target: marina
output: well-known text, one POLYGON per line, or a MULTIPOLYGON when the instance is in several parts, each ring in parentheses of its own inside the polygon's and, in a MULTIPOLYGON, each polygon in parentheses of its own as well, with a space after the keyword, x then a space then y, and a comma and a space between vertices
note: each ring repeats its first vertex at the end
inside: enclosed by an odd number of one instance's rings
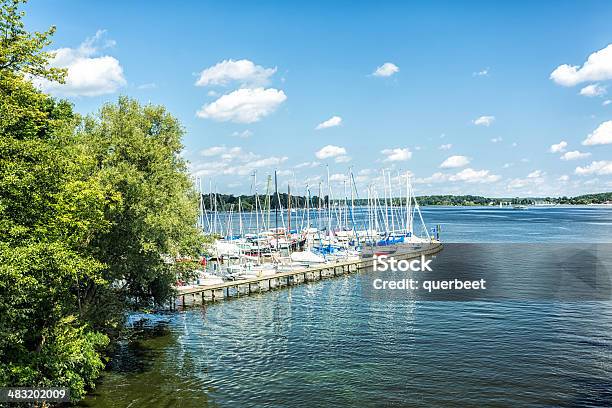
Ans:
POLYGON ((368 188, 366 205, 355 205, 360 196, 351 170, 343 180, 343 197, 335 199, 328 171, 325 196, 322 182, 318 184, 318 195, 313 197, 307 184, 305 197, 292 197, 289 183, 283 200, 279 194, 277 176, 268 176, 264 195, 260 199, 257 183, 257 172, 253 173, 254 200, 249 211, 244 211, 241 197, 227 209, 227 203, 221 202, 211 185, 209 194, 204 192, 201 179, 195 180, 199 191, 199 208, 198 227, 212 239, 204 249, 204 254, 199 260, 200 268, 194 272, 195 279, 185 282, 177 279, 176 298, 171 301, 171 310, 178 304, 185 306, 188 300, 213 301, 264 291, 351 273, 371 266, 376 255, 391 255, 398 259, 411 259, 415 257, 432 255, 443 249, 439 239, 439 227, 428 230, 411 184, 409 173, 392 177, 390 172, 382 170, 382 195, 373 185, 368 188), (270 189, 274 179, 274 192, 270 189))
MULTIPOLYGON (((223 300, 255 293, 259 293, 289 286, 321 280, 357 272, 372 266, 373 258, 366 258, 358 260, 337 261, 319 266, 302 268, 286 272, 280 272, 271 276, 264 276, 235 281, 228 281, 211 285, 196 285, 177 289, 177 297, 171 304, 172 309, 178 304, 186 307, 189 303, 196 304, 199 298, 200 303, 223 300)), ((412 259, 424 256, 432 256, 443 250, 442 243, 433 243, 420 248, 394 255, 394 259, 412 259)))

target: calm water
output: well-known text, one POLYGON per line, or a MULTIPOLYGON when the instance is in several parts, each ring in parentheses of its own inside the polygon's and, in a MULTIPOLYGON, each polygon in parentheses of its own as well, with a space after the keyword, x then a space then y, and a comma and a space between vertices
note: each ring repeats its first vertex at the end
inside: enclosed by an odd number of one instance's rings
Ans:
POLYGON ((381 406, 612 406, 612 300, 611 290, 612 252, 607 249, 612 237, 612 208, 539 208, 524 210, 477 208, 426 208, 423 213, 429 225, 442 224, 444 242, 471 243, 498 242, 506 245, 449 245, 434 259, 434 273, 450 276, 457 274, 486 277, 497 290, 482 300, 440 301, 417 295, 376 298, 367 290, 375 273, 367 272, 167 314, 130 316, 133 323, 146 316, 144 327, 150 336, 137 344, 123 345, 113 360, 112 369, 85 405, 92 407, 219 407, 252 406, 272 407, 351 406, 370 407, 381 406), (563 268, 569 261, 578 259, 584 267, 563 268), (554 243, 599 243, 590 245, 563 246, 554 243), (534 257, 537 261, 520 263, 534 257))

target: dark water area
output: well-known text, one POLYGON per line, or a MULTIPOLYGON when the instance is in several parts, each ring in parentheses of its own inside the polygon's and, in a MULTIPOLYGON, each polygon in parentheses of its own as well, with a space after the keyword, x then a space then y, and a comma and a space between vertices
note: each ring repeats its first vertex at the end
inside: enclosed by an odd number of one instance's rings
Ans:
POLYGON ((98 388, 82 405, 92 407, 295 407, 464 406, 612 407, 612 249, 612 209, 590 207, 554 208, 521 210, 482 208, 426 208, 423 213, 429 225, 442 224, 443 240, 451 243, 431 262, 433 272, 365 272, 169 313, 129 316, 145 334, 138 342, 120 344, 109 369, 98 388), (375 292, 371 287, 375 278, 398 278, 407 276, 423 281, 429 279, 486 279, 488 286, 485 292, 451 295, 420 290, 375 292))

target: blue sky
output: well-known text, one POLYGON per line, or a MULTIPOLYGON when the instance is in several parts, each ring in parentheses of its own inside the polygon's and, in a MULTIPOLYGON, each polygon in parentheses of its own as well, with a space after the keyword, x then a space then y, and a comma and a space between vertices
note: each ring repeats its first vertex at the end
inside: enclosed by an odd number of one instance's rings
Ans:
POLYGON ((115 2, 49 1, 31 0, 26 7, 28 28, 41 30, 52 24, 58 28, 52 49, 59 49, 56 65, 69 67, 69 84, 62 87, 40 82, 42 89, 71 100, 80 113, 95 112, 101 104, 126 94, 145 102, 164 105, 185 124, 185 154, 193 172, 222 192, 248 193, 252 182, 250 175, 256 168, 260 187, 271 170, 278 169, 282 185, 291 180, 298 193, 326 178, 327 164, 337 192, 343 177, 352 166, 362 195, 368 185, 380 186, 381 169, 388 169, 393 176, 410 170, 417 194, 484 194, 493 196, 572 195, 588 192, 612 191, 612 102, 612 37, 612 3, 606 2, 333 2, 115 2))

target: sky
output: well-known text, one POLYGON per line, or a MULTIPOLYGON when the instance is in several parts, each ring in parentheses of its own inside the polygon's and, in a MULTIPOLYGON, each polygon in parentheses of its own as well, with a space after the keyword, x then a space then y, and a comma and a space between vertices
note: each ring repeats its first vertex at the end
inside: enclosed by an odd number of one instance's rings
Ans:
POLYGON ((612 3, 597 1, 480 2, 318 1, 299 2, 119 1, 90 2, 57 0, 32 0, 25 6, 27 29, 42 30, 53 24, 58 28, 51 48, 57 52, 51 64, 69 68, 65 86, 38 80, 36 86, 56 96, 69 99, 80 113, 95 113, 101 105, 126 94, 144 103, 163 104, 185 127, 183 156, 189 161, 191 174, 200 178, 206 191, 252 194, 255 170, 258 190, 264 191, 267 176, 276 170, 283 191, 290 182, 293 192, 304 194, 307 184, 315 195, 321 182, 326 183, 329 170, 333 194, 341 197, 348 173, 352 172, 360 195, 365 196, 368 188, 382 196, 382 171, 391 176, 394 194, 399 194, 405 175, 410 175, 416 194, 475 194, 499 197, 574 195, 612 190, 612 3))

